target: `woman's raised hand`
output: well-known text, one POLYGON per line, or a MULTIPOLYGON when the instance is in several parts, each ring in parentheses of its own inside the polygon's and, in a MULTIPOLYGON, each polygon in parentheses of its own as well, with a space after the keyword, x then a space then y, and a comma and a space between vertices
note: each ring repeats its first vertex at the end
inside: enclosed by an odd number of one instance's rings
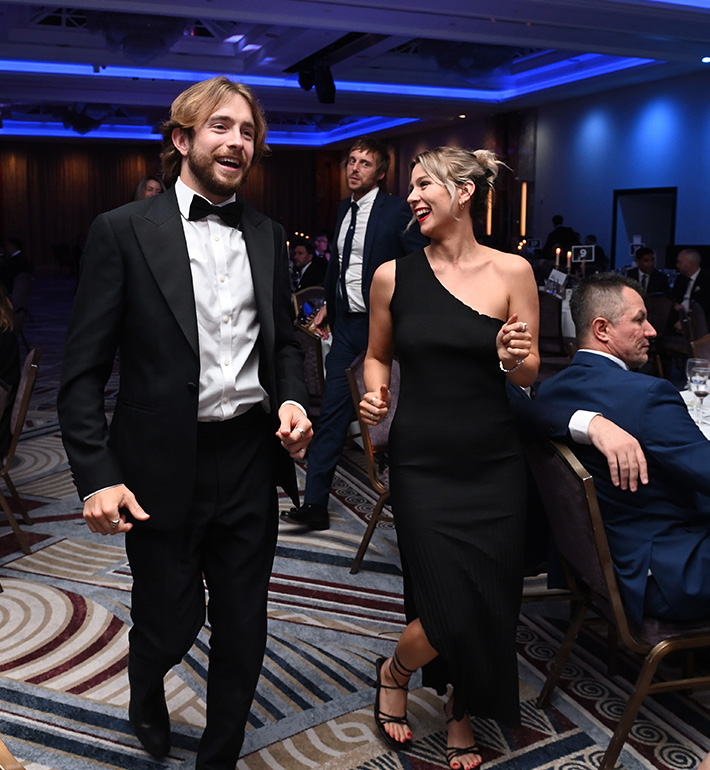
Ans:
POLYGON ((378 391, 369 391, 365 393, 359 405, 360 414, 362 418, 367 424, 376 425, 386 418, 391 401, 391 395, 387 385, 381 385, 378 391))
POLYGON ((532 344, 532 335, 527 328, 527 323, 518 320, 518 314, 514 313, 502 327, 497 336, 496 341, 499 358, 504 368, 509 369, 519 361, 528 357, 532 344))

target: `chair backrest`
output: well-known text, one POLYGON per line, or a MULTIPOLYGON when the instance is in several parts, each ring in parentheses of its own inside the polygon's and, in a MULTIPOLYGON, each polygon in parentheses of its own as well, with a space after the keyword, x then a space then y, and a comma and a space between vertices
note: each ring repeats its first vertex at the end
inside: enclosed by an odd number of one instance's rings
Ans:
POLYGON ((639 651, 646 650, 648 646, 637 641, 631 633, 621 599, 592 477, 568 447, 557 442, 545 440, 527 447, 527 457, 540 494, 555 544, 568 576, 575 585, 590 593, 594 605, 610 620, 615 623, 624 642, 629 648, 639 651))
POLYGON ((709 331, 705 313, 701 305, 695 301, 691 301, 688 316, 690 326, 691 342, 705 336, 709 331))
POLYGON ((19 439, 23 429, 32 393, 35 383, 41 354, 39 350, 34 348, 27 354, 22 367, 20 380, 10 422, 11 442, 5 460, 5 465, 9 466, 12 462, 19 439))
POLYGON ((710 334, 707 334, 691 342, 692 352, 692 357, 705 359, 710 361, 710 334))
POLYGON ((365 352, 357 356, 351 365, 346 371, 356 412, 371 482, 375 488, 383 485, 384 456, 388 447, 390 426, 395 413, 398 399, 400 378, 399 364, 396 360, 392 361, 389 389, 391 394, 391 403, 388 415, 378 426, 370 426, 361 419, 358 406, 365 391, 363 374, 365 352))
POLYGON ((540 289, 539 293, 540 314, 539 337, 539 348, 541 353, 550 353, 558 355, 566 355, 567 351, 562 332, 562 299, 558 296, 540 289))
POLYGON ((301 316, 304 304, 308 302, 315 308, 321 306, 325 301, 325 291, 323 286, 310 286, 293 293, 294 310, 297 317, 301 316))
POLYGON ((296 324, 294 328, 296 337, 304 352, 304 378, 311 404, 311 412, 319 415, 319 407, 325 386, 324 375, 322 345, 320 337, 303 326, 296 324))
POLYGON ((667 327, 674 305, 672 298, 662 293, 652 293, 644 296, 644 302, 646 307, 648 320, 654 328, 659 337, 667 332, 667 327))

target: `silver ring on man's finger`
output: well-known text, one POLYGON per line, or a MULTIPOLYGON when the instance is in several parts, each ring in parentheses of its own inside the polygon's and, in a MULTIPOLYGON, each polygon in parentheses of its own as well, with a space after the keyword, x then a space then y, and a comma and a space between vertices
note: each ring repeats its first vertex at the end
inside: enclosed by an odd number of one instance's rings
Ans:
POLYGON ((297 429, 301 434, 302 438, 305 437, 305 431, 299 427, 297 429))
POLYGON ((121 520, 120 518, 118 519, 113 521, 109 521, 110 526, 114 528, 118 526, 120 524, 121 520))
POLYGON ((374 398, 376 397, 371 397, 369 401, 370 403, 370 404, 374 405, 376 399, 374 398))

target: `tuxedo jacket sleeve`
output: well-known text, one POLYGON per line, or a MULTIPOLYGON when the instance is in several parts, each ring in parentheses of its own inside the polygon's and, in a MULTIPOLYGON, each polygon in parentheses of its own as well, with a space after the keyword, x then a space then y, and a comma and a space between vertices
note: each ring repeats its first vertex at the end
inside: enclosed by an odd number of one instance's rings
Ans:
MULTIPOLYGON (((58 406, 63 439, 80 496, 124 482, 151 516, 150 526, 165 527, 186 514, 194 483, 198 396, 200 370, 196 313, 188 253, 174 189, 163 194, 98 216, 88 235, 74 308, 67 335, 58 406), (104 411, 104 390, 119 352, 120 377, 113 419, 109 428, 104 411)), ((251 265, 260 324, 260 379, 270 398, 274 425, 279 404, 290 399, 306 405, 308 396, 302 381, 302 357, 293 333, 285 238, 282 227, 245 205, 242 228, 251 265)), ((293 464, 282 449, 278 458, 281 484, 294 492, 293 464)))

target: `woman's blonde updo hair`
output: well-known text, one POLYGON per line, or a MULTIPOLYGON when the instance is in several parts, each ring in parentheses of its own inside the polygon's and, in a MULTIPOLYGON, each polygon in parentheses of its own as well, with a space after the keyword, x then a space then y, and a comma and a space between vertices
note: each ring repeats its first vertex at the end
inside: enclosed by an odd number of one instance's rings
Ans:
POLYGON ((457 190, 467 182, 473 182, 475 187, 471 202, 471 217, 474 222, 484 215, 486 209, 489 190, 493 189, 500 165, 504 165, 491 150, 481 149, 474 151, 458 147, 440 147, 417 154, 412 162, 411 169, 419 164, 428 176, 433 178, 445 186, 450 195, 453 208, 457 195, 457 190))

